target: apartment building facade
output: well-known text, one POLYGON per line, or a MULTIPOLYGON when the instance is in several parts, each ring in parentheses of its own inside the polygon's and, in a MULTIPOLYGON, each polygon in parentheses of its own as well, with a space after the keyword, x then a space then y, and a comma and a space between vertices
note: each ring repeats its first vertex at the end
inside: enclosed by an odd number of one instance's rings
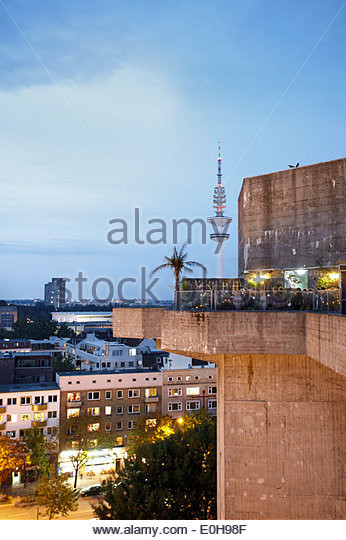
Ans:
POLYGON ((99 339, 93 334, 88 334, 86 338, 76 344, 70 343, 66 343, 66 356, 72 359, 77 367, 82 370, 104 370, 135 369, 142 366, 142 357, 135 347, 128 347, 127 345, 113 341, 108 341, 99 339))
POLYGON ((57 383, 41 383, 39 384, 18 384, 0 385, 0 435, 5 435, 11 438, 16 439, 24 437, 26 431, 32 428, 39 428, 45 436, 49 437, 56 434, 59 424, 60 391, 57 383))
POLYGON ((17 384, 53 382, 53 353, 49 351, 36 351, 18 352, 10 351, 12 352, 0 353, 0 385, 5 384, 17 384))
POLYGON ((201 409, 205 409, 211 414, 215 416, 217 411, 217 374, 216 367, 208 367, 200 368, 182 369, 171 369, 163 370, 162 409, 162 414, 171 416, 177 418, 188 414, 197 412, 201 409))
MULTIPOLYGON (((92 449, 88 452, 89 459, 85 467, 86 474, 90 471, 99 472, 119 466, 126 453, 126 447, 127 441, 137 419, 144 416, 149 419, 162 411, 162 390, 163 374, 158 370, 138 370, 81 372, 77 371, 57 374, 57 382, 61 390, 60 409, 60 422, 62 430, 66 420, 83 417, 87 419, 87 431, 98 436, 105 434, 113 443, 112 447, 92 449)), ((60 464, 62 472, 73 472, 70 457, 75 453, 73 435, 66 442, 66 433, 60 447, 60 464)))

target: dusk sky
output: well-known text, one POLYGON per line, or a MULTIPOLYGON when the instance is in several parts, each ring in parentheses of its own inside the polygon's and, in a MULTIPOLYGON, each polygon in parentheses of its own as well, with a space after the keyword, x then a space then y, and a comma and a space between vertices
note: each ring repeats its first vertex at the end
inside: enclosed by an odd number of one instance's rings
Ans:
MULTIPOLYGON (((172 218, 207 218, 212 215, 212 192, 216 183, 218 139, 222 140, 223 177, 228 205, 226 213, 233 218, 224 252, 224 277, 237 277, 237 201, 243 178, 287 168, 288 164, 299 162, 303 165, 345 157, 346 5, 340 0, 267 0, 167 0, 163 1, 69 0, 0 0, 0 132, 1 230, 0 299, 43 297, 43 285, 54 276, 73 279, 82 271, 89 283, 102 276, 116 284, 124 277, 140 278, 140 267, 146 267, 148 273, 172 252, 172 218), (141 237, 154 227, 147 221, 159 217, 167 222, 167 246, 134 243, 134 208, 140 208, 141 237), (128 221, 129 244, 116 246, 107 242, 107 234, 113 227, 108 222, 117 217, 128 221)), ((197 227, 192 246, 188 246, 189 258, 205 264, 211 277, 217 273, 213 242, 202 243, 197 227)), ((172 276, 166 271, 153 291, 160 298, 172 298, 172 276)), ((140 287, 131 283, 123 291, 130 297, 140 297, 140 287)), ((91 297, 87 285, 85 295, 91 297)))

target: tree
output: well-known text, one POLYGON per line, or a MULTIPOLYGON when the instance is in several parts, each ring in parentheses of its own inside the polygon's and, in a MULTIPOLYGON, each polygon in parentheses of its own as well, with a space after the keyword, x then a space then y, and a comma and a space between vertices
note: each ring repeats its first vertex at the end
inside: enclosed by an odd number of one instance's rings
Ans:
POLYGON ((77 486, 78 473, 88 460, 88 452, 91 448, 102 447, 114 447, 115 443, 114 436, 104 432, 101 417, 95 416, 90 416, 77 409, 76 416, 72 417, 61 423, 60 434, 60 449, 71 450, 70 460, 74 470, 74 488, 78 487, 77 486), (95 424, 99 424, 98 429, 91 427, 95 424))
POLYGON ((127 460, 115 483, 110 481, 106 487, 103 500, 94 509, 95 515, 102 519, 216 519, 216 430, 215 419, 202 410, 197 416, 185 416, 181 424, 173 422, 173 433, 170 433, 172 422, 168 424, 167 436, 163 436, 163 424, 159 421, 158 430, 154 427, 151 434, 151 441, 135 445, 134 452, 127 460))
POLYGON ((72 359, 70 358, 63 358, 62 354, 60 353, 55 356, 54 355, 53 363, 54 375, 58 372, 62 372, 75 371, 76 369, 75 364, 74 364, 72 359))
POLYGON ((47 472, 49 464, 49 455, 53 453, 55 445, 54 446, 54 441, 48 442, 42 431, 38 428, 31 428, 25 432, 24 442, 29 452, 27 458, 28 464, 32 466, 35 472, 35 483, 37 480, 38 472, 45 473, 47 472))
POLYGON ((46 517, 50 520, 59 515, 66 517, 69 513, 78 509, 78 493, 68 482, 64 476, 58 476, 52 469, 49 475, 47 474, 40 478, 37 485, 35 496, 36 503, 39 507, 42 506, 46 509, 42 515, 46 517))
POLYGON ((183 253, 185 248, 185 244, 180 248, 179 253, 176 247, 174 247, 172 256, 170 257, 164 256, 167 262, 159 266, 152 271, 151 275, 153 275, 157 272, 162 269, 169 268, 173 270, 175 281, 174 296, 176 309, 178 307, 179 300, 178 293, 180 285, 180 276, 183 269, 185 272, 192 273, 193 271, 191 267, 198 267, 204 270, 206 269, 205 266, 195 261, 186 261, 187 252, 183 253))
POLYGON ((61 338, 72 338, 76 336, 75 332, 70 328, 65 324, 67 323, 62 323, 57 332, 57 336, 61 338))
POLYGON ((5 436, 0 436, 0 486, 7 476, 13 472, 19 469, 24 465, 26 458, 26 449, 24 444, 22 441, 10 438, 5 436))

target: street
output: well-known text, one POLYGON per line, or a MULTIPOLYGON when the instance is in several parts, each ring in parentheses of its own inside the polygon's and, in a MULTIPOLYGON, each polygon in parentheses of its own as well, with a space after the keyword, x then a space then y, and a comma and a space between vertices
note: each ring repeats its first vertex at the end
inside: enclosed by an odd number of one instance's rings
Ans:
MULTIPOLYGON (((11 504, 7 504, 5 505, 0 505, 0 520, 37 520, 37 507, 35 506, 18 507, 11 504)), ((91 505, 96 503, 101 498, 97 497, 87 497, 79 499, 79 506, 77 511, 71 513, 65 518, 58 518, 56 519, 71 520, 87 520, 95 518, 91 505)), ((39 519, 47 519, 40 516, 39 516, 39 519)))

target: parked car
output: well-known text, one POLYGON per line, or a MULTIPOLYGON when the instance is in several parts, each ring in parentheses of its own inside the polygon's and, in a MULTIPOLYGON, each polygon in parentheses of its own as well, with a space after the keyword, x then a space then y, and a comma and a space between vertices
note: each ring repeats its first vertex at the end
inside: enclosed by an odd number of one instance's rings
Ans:
POLYGON ((90 486, 81 490, 80 495, 82 497, 99 495, 102 491, 102 487, 101 484, 94 484, 90 486))

